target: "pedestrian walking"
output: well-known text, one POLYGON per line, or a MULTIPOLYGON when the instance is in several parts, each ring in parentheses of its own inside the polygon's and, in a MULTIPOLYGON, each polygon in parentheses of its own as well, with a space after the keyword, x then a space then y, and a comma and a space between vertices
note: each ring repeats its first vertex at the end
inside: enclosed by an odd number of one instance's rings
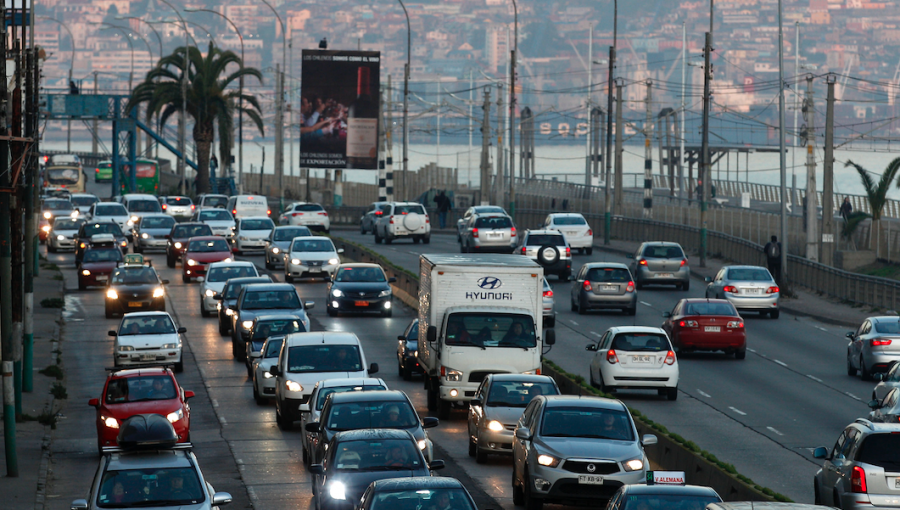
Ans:
POLYGON ((843 201, 840 207, 840 214, 845 221, 847 221, 849 217, 853 210, 852 204, 850 202, 849 197, 844 197, 843 201))
POLYGON ((434 200, 438 209, 439 223, 441 229, 446 228, 447 216, 449 211, 452 210, 452 204, 450 199, 445 194, 442 190, 435 198, 434 200))
POLYGON ((782 244, 778 241, 777 236, 773 235, 772 234, 770 242, 765 245, 764 250, 767 261, 767 266, 770 272, 779 286, 783 286, 781 279, 781 256, 782 244))

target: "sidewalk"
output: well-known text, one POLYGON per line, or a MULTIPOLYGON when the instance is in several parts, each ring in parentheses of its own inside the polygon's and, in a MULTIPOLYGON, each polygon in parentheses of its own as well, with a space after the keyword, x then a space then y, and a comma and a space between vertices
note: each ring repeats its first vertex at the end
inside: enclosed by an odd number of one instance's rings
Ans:
MULTIPOLYGON (((32 393, 23 393, 22 410, 27 419, 16 424, 17 455, 19 472, 19 478, 6 477, 7 470, 4 456, 0 454, 0 491, 3 508, 43 510, 50 452, 51 426, 43 424, 56 419, 58 405, 54 407, 54 398, 49 392, 58 379, 38 373, 50 365, 56 365, 59 343, 62 308, 43 308, 40 303, 46 299, 63 299, 63 283, 58 270, 52 270, 42 259, 38 277, 34 281, 34 383, 32 393)), ((0 420, 0 435, 3 430, 3 424, 0 420)), ((59 382, 64 386, 65 380, 59 382)))

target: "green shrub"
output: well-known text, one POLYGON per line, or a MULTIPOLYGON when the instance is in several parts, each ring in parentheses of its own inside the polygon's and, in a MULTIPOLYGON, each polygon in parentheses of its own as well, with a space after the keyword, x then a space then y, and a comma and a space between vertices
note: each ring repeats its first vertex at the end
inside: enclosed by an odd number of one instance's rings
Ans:
POLYGON ((64 376, 62 369, 59 365, 50 365, 45 368, 39 371, 40 374, 50 377, 52 377, 58 380, 62 380, 64 376))
POLYGON ((67 391, 64 385, 58 382, 54 382, 49 392, 57 399, 62 400, 68 398, 67 391))

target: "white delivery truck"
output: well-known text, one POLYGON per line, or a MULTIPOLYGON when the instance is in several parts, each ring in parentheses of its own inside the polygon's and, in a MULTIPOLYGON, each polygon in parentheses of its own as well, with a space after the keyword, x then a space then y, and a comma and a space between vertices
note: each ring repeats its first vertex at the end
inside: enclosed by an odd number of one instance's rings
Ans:
POLYGON ((543 268, 531 259, 518 255, 474 255, 422 254, 420 260, 418 361, 424 370, 429 410, 438 412, 440 418, 447 418, 453 405, 463 405, 471 399, 486 376, 493 373, 517 373, 540 374, 543 347, 555 344, 555 331, 543 329, 543 268))

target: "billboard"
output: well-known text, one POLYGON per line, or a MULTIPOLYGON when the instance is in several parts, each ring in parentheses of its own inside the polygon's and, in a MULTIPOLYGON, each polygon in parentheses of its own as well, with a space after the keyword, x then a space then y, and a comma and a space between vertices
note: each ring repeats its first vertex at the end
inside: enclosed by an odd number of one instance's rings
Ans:
POLYGON ((315 168, 345 168, 377 170, 378 150, 380 52, 329 50, 302 50, 301 121, 300 166, 315 168))

